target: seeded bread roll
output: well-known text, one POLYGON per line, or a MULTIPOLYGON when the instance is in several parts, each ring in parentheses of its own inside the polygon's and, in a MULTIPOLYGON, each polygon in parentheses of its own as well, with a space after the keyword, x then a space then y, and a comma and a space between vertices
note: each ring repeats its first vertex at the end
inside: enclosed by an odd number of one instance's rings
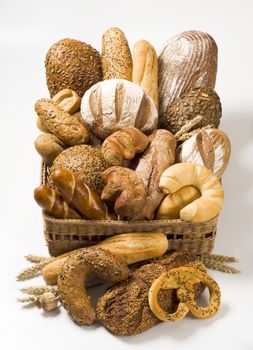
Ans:
MULTIPOLYGON (((105 184, 101 176, 102 172, 107 169, 108 165, 104 158, 99 150, 88 145, 80 145, 72 147, 65 150, 55 159, 51 168, 51 174, 55 169, 62 168, 67 168, 73 171, 77 175, 79 175, 79 179, 99 193, 101 193, 103 188, 105 184)), ((53 182, 50 177, 51 185, 53 182)))
POLYGON ((102 43, 102 58, 103 80, 110 79, 125 79, 131 81, 132 77, 132 58, 130 50, 128 44, 127 40, 123 32, 118 28, 113 27, 109 29, 103 34, 102 43))
POLYGON ((164 123, 164 114, 166 110, 175 99, 179 98, 182 94, 199 87, 214 88, 215 86, 217 67, 217 46, 213 38, 206 33, 198 31, 186 31, 171 38, 166 42, 158 59, 159 69, 159 123, 160 127, 165 127, 164 123))
POLYGON ((224 172, 228 164, 230 158, 231 146, 230 141, 228 137, 223 131, 216 129, 207 129, 200 132, 190 138, 177 148, 176 157, 177 162, 186 162, 199 164, 204 166, 211 170, 216 177, 220 178, 224 172))
POLYGON ((164 122, 165 128, 175 134, 185 125, 196 117, 201 116, 200 121, 190 130, 196 129, 200 127, 208 126, 215 128, 219 127, 222 109, 219 96, 217 94, 213 89, 205 88, 198 88, 184 94, 179 98, 174 101, 166 110, 164 116, 164 122))
POLYGON ((51 165, 56 157, 63 151, 65 147, 61 140, 59 139, 54 135, 47 133, 39 135, 35 141, 35 147, 38 153, 39 153, 43 160, 47 165, 51 165))
POLYGON ((144 40, 140 40, 135 44, 133 54, 133 68, 132 81, 142 87, 144 90, 153 100, 158 111, 158 61, 155 49, 151 44, 144 40))
POLYGON ((67 88, 73 90, 81 97, 83 96, 84 92, 94 84, 101 80, 102 80, 102 68, 100 55, 93 47, 83 42, 67 38, 59 41, 52 45, 52 46, 47 53, 45 62, 47 82, 48 87, 51 97, 55 95, 60 91, 67 88))
POLYGON ((82 100, 81 108, 81 112, 84 122, 95 135, 103 140, 113 133, 125 127, 134 127, 146 134, 151 133, 157 126, 157 122, 158 116, 156 108, 152 99, 147 95, 143 89, 136 84, 120 79, 113 79, 109 80, 106 80, 91 87, 85 94, 82 100))
POLYGON ((66 146, 71 146, 79 144, 87 143, 89 139, 89 135, 88 131, 85 126, 81 124, 75 116, 63 111, 55 102, 49 99, 42 99, 37 101, 35 105, 35 109, 41 121, 51 133, 58 137, 66 146))

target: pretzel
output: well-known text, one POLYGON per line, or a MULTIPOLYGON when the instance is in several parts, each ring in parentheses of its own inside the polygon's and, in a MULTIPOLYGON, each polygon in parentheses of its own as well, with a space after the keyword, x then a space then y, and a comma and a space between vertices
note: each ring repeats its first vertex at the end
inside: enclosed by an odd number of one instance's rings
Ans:
POLYGON ((219 286, 212 278, 205 273, 197 269, 190 267, 178 267, 171 270, 160 275, 153 283, 149 291, 149 305, 153 313, 162 321, 176 321, 182 319, 190 311, 196 318, 207 318, 216 314, 219 308, 221 295, 219 286), (163 310, 158 303, 158 294, 161 289, 176 289, 179 302, 177 309, 174 313, 170 314, 163 310), (194 285, 201 282, 203 283, 208 287, 210 294, 210 299, 207 307, 202 307, 198 306, 195 300, 195 296, 194 285))

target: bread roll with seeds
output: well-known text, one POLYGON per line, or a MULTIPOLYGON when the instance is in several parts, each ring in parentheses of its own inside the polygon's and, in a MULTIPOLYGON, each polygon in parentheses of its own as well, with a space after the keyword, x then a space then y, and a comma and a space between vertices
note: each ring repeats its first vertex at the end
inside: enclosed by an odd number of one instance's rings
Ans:
POLYGON ((51 165, 56 157, 63 151, 65 147, 61 140, 59 139, 54 135, 47 133, 39 135, 35 141, 35 147, 38 153, 39 153, 43 160, 47 165, 51 165))
POLYGON ((223 131, 216 129, 207 129, 194 135, 177 148, 176 157, 177 162, 186 162, 199 164, 204 166, 211 170, 216 177, 220 179, 228 164, 230 157, 231 150, 231 146, 230 141, 228 137, 223 131))
POLYGON ((84 92, 94 84, 101 80, 102 80, 102 68, 100 54, 92 46, 77 40, 65 38, 53 44, 47 53, 45 62, 47 83, 51 98, 60 91, 67 88, 73 90, 81 97, 83 96, 84 92))
POLYGON ((102 64, 103 76, 103 80, 110 79, 125 79, 131 81, 132 77, 132 58, 128 43, 126 38, 123 32, 118 28, 113 27, 109 29, 103 34, 102 41, 102 52, 101 56, 102 64))
POLYGON ((179 98, 182 94, 199 87, 214 88, 215 86, 217 67, 217 46, 214 40, 209 34, 194 30, 181 33, 169 39, 165 44, 158 58, 159 70, 159 123, 160 127, 164 127, 163 120, 165 111, 175 99, 179 98))
MULTIPOLYGON (((99 150, 89 145, 80 145, 71 147, 64 150, 54 161, 50 169, 51 173, 56 169, 61 168, 66 168, 71 170, 86 184, 94 190, 100 194, 105 184, 103 180, 101 175, 108 167, 107 163, 99 150)), ((50 182, 53 186, 52 180, 50 176, 50 182)))
POLYGON ((158 116, 156 108, 152 99, 147 95, 143 89, 136 84, 120 79, 111 79, 96 84, 89 89, 85 94, 82 100, 81 107, 81 112, 84 122, 95 135, 103 140, 114 132, 126 127, 134 127, 146 134, 151 133, 157 126, 157 122, 158 116))
POLYGON ((132 82, 136 83, 144 89, 144 90, 153 100, 158 111, 158 61, 155 49, 150 43, 144 40, 140 40, 135 44, 133 52, 133 67, 132 82))
POLYGON ((88 131, 83 124, 81 124, 75 116, 65 112, 53 101, 49 99, 42 99, 37 101, 35 105, 35 109, 42 123, 50 132, 56 136, 67 146, 71 146, 79 144, 87 143, 89 139, 89 135, 88 131))

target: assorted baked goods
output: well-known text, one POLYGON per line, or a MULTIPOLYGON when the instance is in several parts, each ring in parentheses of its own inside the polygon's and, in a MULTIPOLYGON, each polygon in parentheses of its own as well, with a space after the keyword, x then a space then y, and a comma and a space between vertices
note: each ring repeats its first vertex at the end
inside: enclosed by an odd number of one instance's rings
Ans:
POLYGON ((127 39, 119 28, 110 28, 103 34, 101 58, 99 52, 86 43, 71 39, 60 40, 49 49, 46 58, 46 74, 50 98, 43 98, 36 102, 37 126, 44 133, 35 140, 35 147, 46 165, 46 177, 41 186, 35 189, 34 198, 49 219, 54 218, 63 225, 69 219, 84 226, 76 236, 87 235, 87 242, 94 245, 69 252, 48 263, 43 270, 44 281, 49 285, 57 284, 60 300, 74 321, 80 325, 90 325, 97 319, 111 332, 120 335, 136 335, 164 321, 176 321, 191 313, 199 319, 216 315, 220 305, 220 291, 216 282, 209 276, 203 263, 193 254, 183 251, 169 251, 170 245, 166 235, 175 235, 166 229, 169 220, 174 220, 175 225, 186 225, 189 231, 195 225, 211 222, 218 216, 222 208, 224 195, 220 180, 229 162, 231 147, 228 136, 219 127, 222 110, 219 95, 214 91, 217 68, 217 45, 210 35, 197 31, 186 31, 166 41, 158 59, 154 47, 146 40, 138 40, 133 49, 133 58, 127 39), (110 286, 98 300, 96 308, 93 307, 86 286, 86 281, 93 275, 110 282, 110 286), (206 307, 197 306, 196 298, 203 292, 205 285, 210 290, 210 300, 206 307), (96 244, 96 237, 111 235, 110 226, 122 235, 115 235, 96 244), (157 232, 149 232, 151 220, 163 228, 157 232), (130 233, 128 224, 136 226, 136 232, 130 233), (93 231, 90 224, 99 226, 99 233, 93 231))

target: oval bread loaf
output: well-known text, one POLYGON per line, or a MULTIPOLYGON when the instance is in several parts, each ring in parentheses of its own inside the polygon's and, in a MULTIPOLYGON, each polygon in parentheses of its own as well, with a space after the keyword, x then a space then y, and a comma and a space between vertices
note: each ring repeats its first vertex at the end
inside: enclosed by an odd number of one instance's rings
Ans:
POLYGON ((113 27, 109 29, 103 34, 102 41, 102 51, 101 58, 102 62, 103 78, 104 80, 111 79, 125 79, 131 81, 132 77, 132 66, 133 68, 131 52, 126 38, 123 32, 118 28, 113 27))
POLYGON ((133 58, 133 67, 132 82, 136 83, 144 89, 144 90, 153 100, 158 111, 158 61, 155 49, 150 43, 144 40, 140 40, 134 45, 133 58))
POLYGON ((113 133, 125 127, 134 127, 147 134, 151 133, 157 126, 157 122, 158 116, 156 108, 153 101, 145 92, 142 88, 137 85, 126 80, 118 79, 112 79, 110 80, 106 80, 91 87, 85 94, 82 100, 81 107, 81 112, 84 122, 92 131, 95 135, 104 140, 107 137, 113 133))
POLYGON ((217 46, 213 38, 206 33, 198 31, 186 31, 170 38, 165 44, 159 57, 158 56, 159 74, 159 111, 160 117, 159 124, 163 125, 164 114, 167 108, 172 102, 183 94, 198 87, 203 87, 214 88, 216 79, 217 65, 217 46))

